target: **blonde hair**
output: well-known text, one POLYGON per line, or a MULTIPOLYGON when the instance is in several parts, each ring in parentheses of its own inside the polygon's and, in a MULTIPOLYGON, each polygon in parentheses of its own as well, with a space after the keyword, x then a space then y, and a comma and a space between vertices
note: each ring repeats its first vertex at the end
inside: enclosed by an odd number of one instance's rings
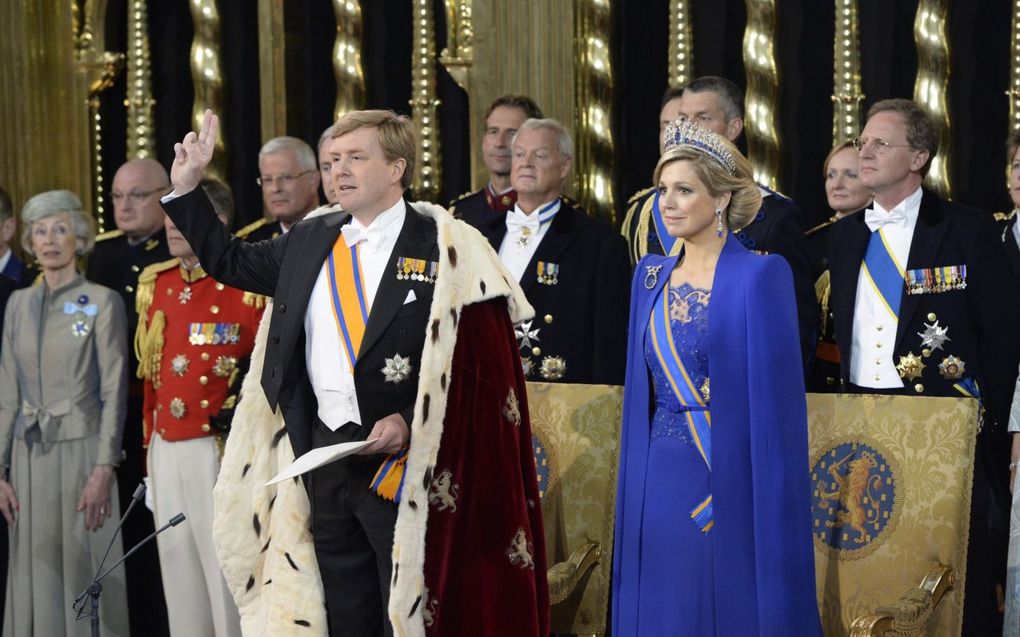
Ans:
POLYGON ((34 223, 38 221, 58 214, 65 213, 69 214, 75 236, 83 241, 83 246, 79 254, 87 254, 93 248, 95 241, 95 227, 92 218, 85 213, 81 202, 75 194, 66 190, 52 190, 40 193, 29 199, 24 206, 21 214, 23 225, 21 240, 21 245, 27 253, 35 256, 31 244, 31 230, 34 223))
POLYGON ((827 178, 828 168, 833 157, 838 153, 845 149, 856 150, 853 140, 847 140, 833 147, 828 154, 823 164, 823 177, 827 178))
POLYGON ((724 145, 736 164, 736 169, 732 174, 716 159, 708 155, 704 151, 692 146, 677 146, 668 150, 660 157, 653 174, 653 183, 658 185, 663 169, 668 165, 677 161, 688 161, 698 177, 705 185, 712 197, 718 197, 730 192, 730 201, 725 210, 726 225, 732 230, 742 229, 752 222, 760 209, 762 197, 758 186, 754 180, 750 163, 731 142, 719 135, 712 133, 724 145))
POLYGON ((391 163, 399 159, 404 159, 406 166, 400 182, 403 189, 410 188, 414 173, 416 152, 415 133, 412 121, 407 116, 399 115, 391 110, 363 110, 349 112, 340 117, 332 128, 332 138, 335 139, 343 135, 363 127, 375 128, 386 160, 391 163))

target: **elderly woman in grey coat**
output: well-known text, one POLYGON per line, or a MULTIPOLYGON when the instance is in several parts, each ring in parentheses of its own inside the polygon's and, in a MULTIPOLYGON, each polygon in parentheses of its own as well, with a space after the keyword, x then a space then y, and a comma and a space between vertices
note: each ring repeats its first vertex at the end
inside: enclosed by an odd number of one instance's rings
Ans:
MULTIPOLYGON (((126 314, 119 294, 88 281, 78 272, 76 260, 94 245, 94 228, 76 195, 58 189, 36 195, 24 205, 22 246, 41 264, 43 282, 11 295, 4 319, 0 363, 0 511, 10 527, 10 566, 4 617, 4 637, 18 637, 89 634, 89 621, 76 621, 71 609, 74 598, 88 585, 114 533, 115 524, 108 519, 120 511, 114 469, 122 457, 121 441, 126 405, 126 314)), ((126 594, 122 569, 105 579, 100 616, 104 636, 128 635, 126 594)), ((123 554, 119 538, 110 553, 108 565, 123 554)))

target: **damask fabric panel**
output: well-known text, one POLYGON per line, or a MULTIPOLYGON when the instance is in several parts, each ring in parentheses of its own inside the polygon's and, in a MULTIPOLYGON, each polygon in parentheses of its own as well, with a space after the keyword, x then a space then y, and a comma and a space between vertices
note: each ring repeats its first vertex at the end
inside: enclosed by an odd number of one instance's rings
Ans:
POLYGON ((808 394, 810 472, 813 486, 812 505, 817 587, 824 631, 829 636, 847 636, 853 619, 893 603, 920 582, 935 562, 951 567, 957 581, 928 623, 926 634, 959 635, 961 630, 975 444, 978 422, 978 405, 974 399, 856 395, 808 394))
POLYGON ((622 386, 569 384, 529 382, 527 388, 532 431, 536 440, 536 458, 545 527, 547 561, 549 566, 565 561, 575 551, 589 542, 599 542, 601 549, 601 562, 595 566, 586 586, 576 613, 573 617, 565 617, 553 607, 551 628, 554 633, 575 634, 603 634, 607 629, 607 614, 609 599, 615 519, 615 503, 623 390, 622 386))

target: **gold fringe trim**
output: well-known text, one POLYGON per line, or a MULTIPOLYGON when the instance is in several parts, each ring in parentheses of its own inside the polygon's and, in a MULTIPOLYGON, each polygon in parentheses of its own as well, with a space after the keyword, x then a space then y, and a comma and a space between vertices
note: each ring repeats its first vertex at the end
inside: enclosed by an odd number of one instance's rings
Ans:
POLYGON ((152 315, 151 324, 147 325, 142 315, 136 332, 134 346, 136 356, 139 362, 137 373, 138 378, 151 381, 154 388, 159 388, 161 384, 159 374, 162 357, 162 351, 164 344, 164 331, 166 323, 166 318, 162 310, 158 310, 152 315))
POLYGON ((815 293, 821 309, 820 324, 820 330, 822 334, 827 333, 829 309, 829 304, 831 291, 830 278, 830 270, 825 270, 819 277, 815 284, 815 293))
POLYGON ((244 292, 242 300, 245 305, 261 309, 265 307, 268 299, 266 296, 250 292, 244 292))

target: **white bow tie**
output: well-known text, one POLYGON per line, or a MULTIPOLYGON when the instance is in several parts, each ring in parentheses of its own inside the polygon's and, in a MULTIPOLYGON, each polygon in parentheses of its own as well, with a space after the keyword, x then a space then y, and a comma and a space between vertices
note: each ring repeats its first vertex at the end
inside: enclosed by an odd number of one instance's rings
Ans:
POLYGON ((905 212, 901 209, 894 208, 892 211, 884 212, 880 212, 874 209, 869 209, 865 210, 865 223, 872 232, 876 231, 885 226, 893 226, 906 227, 908 220, 905 212))
POLYGON ((341 227, 341 232, 348 247, 352 247, 363 241, 373 250, 377 249, 383 238, 383 236, 378 226, 374 224, 367 228, 357 227, 347 224, 341 227))
POLYGON ((537 234, 540 228, 540 222, 539 215, 536 211, 528 216, 516 210, 512 210, 507 212, 506 221, 506 226, 509 234, 522 234, 529 237, 537 234))

